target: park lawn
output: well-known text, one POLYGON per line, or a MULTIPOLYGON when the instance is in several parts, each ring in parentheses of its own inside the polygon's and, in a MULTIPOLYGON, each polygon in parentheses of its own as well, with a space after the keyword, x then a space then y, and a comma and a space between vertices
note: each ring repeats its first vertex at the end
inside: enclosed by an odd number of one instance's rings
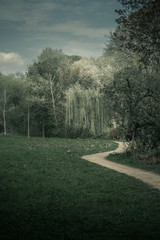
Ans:
POLYGON ((62 240, 66 239, 73 240, 86 240, 121 239, 125 240, 136 239, 158 239, 160 232, 160 192, 152 188, 138 180, 86 161, 80 158, 83 155, 102 151, 109 151, 115 149, 117 145, 113 141, 90 139, 52 139, 32 138, 28 139, 23 137, 0 136, 0 216, 1 239, 4 240, 8 239, 25 240, 62 240))
POLYGON ((126 153, 128 152, 124 153, 118 153, 112 154, 107 157, 107 161, 108 160, 118 163, 126 165, 133 167, 138 168, 149 171, 159 174, 160 174, 160 162, 156 163, 153 163, 146 160, 142 160, 136 156, 135 156, 130 153, 126 153))

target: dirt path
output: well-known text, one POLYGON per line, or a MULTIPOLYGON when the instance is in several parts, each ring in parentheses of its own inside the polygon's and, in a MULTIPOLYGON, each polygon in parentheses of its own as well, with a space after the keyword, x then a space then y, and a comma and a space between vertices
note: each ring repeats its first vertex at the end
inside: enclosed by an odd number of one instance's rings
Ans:
POLYGON ((142 181, 152 186, 152 187, 157 189, 160 190, 160 175, 147 171, 138 169, 139 168, 128 167, 128 166, 112 162, 107 160, 106 157, 112 153, 118 153, 123 152, 125 151, 127 146, 126 144, 121 142, 116 142, 120 145, 119 146, 116 150, 108 152, 94 154, 90 155, 86 155, 81 158, 84 159, 96 164, 112 169, 118 172, 123 173, 141 180, 142 181))

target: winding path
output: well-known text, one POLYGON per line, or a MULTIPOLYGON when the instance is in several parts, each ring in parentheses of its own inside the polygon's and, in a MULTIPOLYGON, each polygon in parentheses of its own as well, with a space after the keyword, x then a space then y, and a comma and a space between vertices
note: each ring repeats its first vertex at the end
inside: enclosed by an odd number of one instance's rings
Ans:
POLYGON ((126 144, 121 142, 116 142, 120 145, 119 146, 116 150, 107 152, 94 154, 88 155, 83 156, 82 159, 88 160, 88 161, 102 166, 116 171, 131 176, 144 182, 159 190, 160 190, 160 175, 147 171, 136 168, 135 168, 120 164, 109 161, 106 158, 107 156, 113 153, 120 153, 125 151, 127 146, 126 144))

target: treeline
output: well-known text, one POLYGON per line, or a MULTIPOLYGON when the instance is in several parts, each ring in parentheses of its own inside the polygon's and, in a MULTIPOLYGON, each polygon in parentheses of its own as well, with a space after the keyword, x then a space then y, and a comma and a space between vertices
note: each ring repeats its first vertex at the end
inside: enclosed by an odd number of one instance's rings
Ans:
MULTIPOLYGON (((20 134, 29 136, 64 137, 89 137, 106 136, 112 135, 111 131, 115 126, 115 120, 110 113, 109 99, 106 101, 105 87, 112 81, 115 71, 124 67, 127 63, 124 56, 119 57, 119 53, 107 54, 97 58, 83 58, 79 56, 67 56, 60 50, 56 50, 46 47, 33 63, 29 66, 25 75, 21 74, 12 74, 7 76, 0 74, 0 91, 1 96, 0 103, 0 112, 1 110, 0 125, 1 133, 5 134, 7 133, 20 134), (118 66, 118 58, 121 62, 121 66, 118 66)), ((116 138, 115 131, 113 131, 116 138)))
POLYGON ((112 74, 111 68, 109 61, 114 60, 109 57, 107 62, 105 57, 103 56, 99 58, 82 58, 78 56, 67 56, 60 50, 56 50, 46 47, 33 63, 28 68, 28 70, 25 75, 21 74, 10 75, 6 76, 2 74, 0 76, 0 109, 1 113, 0 122, 0 131, 4 134, 10 133, 31 136, 44 136, 49 137, 53 136, 64 137, 86 137, 106 135, 111 121, 105 107, 103 90, 104 86, 109 80, 112 74))
POLYGON ((160 50, 160 43, 159 39, 160 29, 159 18, 160 14, 160 5, 159 1, 144 0, 134 1, 128 1, 118 0, 122 5, 122 9, 116 10, 119 15, 117 22, 117 28, 111 35, 109 44, 106 45, 105 53, 101 57, 95 58, 83 58, 79 56, 67 56, 60 50, 56 50, 49 48, 45 48, 40 55, 29 67, 25 75, 20 74, 4 76, 0 74, 0 131, 6 134, 6 132, 26 135, 30 136, 45 136, 49 137, 53 136, 66 137, 92 137, 98 136, 112 138, 123 138, 130 142, 131 149, 141 153, 159 156, 160 134, 160 100, 159 96, 160 90, 160 50))

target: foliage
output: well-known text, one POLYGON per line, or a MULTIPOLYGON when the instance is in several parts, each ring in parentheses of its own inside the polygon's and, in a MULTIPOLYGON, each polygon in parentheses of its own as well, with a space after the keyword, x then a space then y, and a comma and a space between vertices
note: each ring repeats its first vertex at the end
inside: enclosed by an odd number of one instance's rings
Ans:
POLYGON ((103 81, 100 68, 95 58, 81 58, 77 56, 67 56, 63 54, 61 50, 54 50, 50 48, 46 48, 32 65, 28 69, 27 77, 31 94, 32 103, 30 108, 31 112, 32 122, 38 123, 38 126, 42 125, 41 128, 45 129, 45 135, 48 136, 70 136, 85 136, 100 135, 104 132, 105 120, 105 115, 103 109, 103 100, 101 95, 100 97, 100 90, 103 85, 103 81))
POLYGON ((106 93, 111 102, 112 108, 113 117, 117 120, 119 126, 122 132, 125 136, 127 140, 134 140, 134 148, 139 151, 146 151, 146 152, 159 146, 160 140, 159 134, 160 128, 159 120, 160 114, 160 104, 159 95, 160 89, 159 78, 156 73, 149 73, 141 68, 132 67, 126 68, 114 74, 114 81, 106 89, 106 93))
POLYGON ((158 93, 160 91, 159 70, 159 36, 160 28, 159 19, 160 3, 156 0, 146 0, 130 1, 118 0, 122 5, 122 9, 116 10, 119 15, 117 22, 118 25, 115 31, 111 35, 111 40, 106 49, 106 53, 116 57, 118 65, 112 76, 113 81, 110 81, 105 87, 106 102, 110 101, 109 108, 107 104, 108 111, 110 108, 110 118, 116 121, 120 135, 124 135, 127 140, 131 141, 131 146, 137 152, 145 154, 149 159, 152 154, 159 155, 159 150, 160 140, 158 132, 160 131, 159 119, 160 115, 160 103, 158 93), (126 56, 126 61, 125 59, 121 56, 126 56), (122 65, 120 62, 122 59, 122 65))
POLYGON ((119 14, 119 18, 117 20, 118 25, 117 30, 113 33, 112 38, 115 44, 119 46, 120 48, 138 53, 146 64, 148 61, 156 63, 158 69, 159 67, 159 61, 160 57, 159 53, 160 45, 159 41, 160 33, 160 4, 159 0, 149 0, 127 1, 119 0, 123 7, 123 9, 117 10, 115 11, 119 14))
POLYGON ((10 133, 21 134, 24 130, 24 119, 23 110, 22 112, 25 96, 25 90, 26 86, 25 81, 25 76, 22 74, 14 74, 16 75, 11 74, 7 76, 6 76, 2 74, 0 76, 0 133, 4 133, 4 90, 6 93, 5 113, 6 123, 6 133, 10 133))
MULTIPOLYGON (((97 58, 83 58, 76 56, 65 56, 61 50, 54 50, 50 48, 45 48, 30 67, 29 65, 25 80, 18 80, 19 88, 16 82, 16 79, 23 79, 21 75, 3 76, 1 77, 6 79, 11 78, 12 80, 8 82, 7 99, 7 109, 11 105, 15 106, 15 102, 17 100, 15 112, 12 111, 12 117, 6 111, 8 128, 7 127, 8 133, 24 134, 29 136, 67 136, 69 135, 81 137, 102 135, 106 130, 108 119, 103 107, 103 94, 100 93, 105 81, 107 75, 105 70, 106 66, 105 61, 105 57, 99 61, 97 58), (16 96, 12 93, 17 90, 17 96, 16 96), (17 123, 18 129, 12 126, 17 123), (18 115, 21 120, 21 125, 18 120, 18 115), (9 128, 9 123, 11 123, 11 128, 9 128)), ((4 105, 3 99, 1 101, 1 109, 4 105)), ((1 94, 2 98, 4 96, 4 87, 1 94)), ((4 108, 0 111, 4 113, 4 108)), ((3 124, 1 124, 2 129, 3 124)))
POLYGON ((39 111, 37 112, 36 119, 41 120, 41 128, 45 129, 45 135, 50 136, 54 135, 55 136, 62 133, 58 133, 64 125, 63 118, 64 120, 63 99, 64 92, 65 86, 65 80, 62 76, 62 73, 65 69, 67 65, 68 61, 66 57, 61 50, 54 50, 50 48, 45 48, 42 52, 33 65, 30 66, 28 70, 27 77, 30 83, 31 88, 35 97, 39 100, 39 111))
POLYGON ((100 70, 96 65, 96 63, 94 59, 92 58, 82 58, 78 61, 76 61, 68 66, 68 67, 65 73, 64 71, 65 77, 64 75, 65 80, 68 84, 67 90, 68 89, 76 84, 82 85, 81 86, 86 89, 100 87, 101 83, 100 82, 100 74, 101 74, 100 70))
POLYGON ((99 135, 105 132, 106 131, 105 118, 105 114, 103 106, 103 99, 101 94, 100 93, 99 89, 89 88, 91 89, 85 89, 78 84, 76 85, 75 85, 66 92, 66 125, 67 135, 72 136, 77 136, 86 137, 99 135))
POLYGON ((75 55, 69 55, 71 56, 66 55, 66 56, 70 61, 71 64, 75 62, 80 60, 81 58, 81 56, 75 55))
POLYGON ((85 58, 81 58, 81 60, 77 61, 69 67, 69 73, 67 76, 69 84, 67 89, 65 93, 66 99, 65 105, 66 117, 65 115, 66 132, 67 136, 74 137, 88 137, 95 136, 103 134, 106 129, 106 125, 107 119, 105 122, 105 114, 103 106, 103 97, 100 92, 100 89, 103 87, 102 82, 101 71, 99 66, 94 58, 89 59, 85 58))

